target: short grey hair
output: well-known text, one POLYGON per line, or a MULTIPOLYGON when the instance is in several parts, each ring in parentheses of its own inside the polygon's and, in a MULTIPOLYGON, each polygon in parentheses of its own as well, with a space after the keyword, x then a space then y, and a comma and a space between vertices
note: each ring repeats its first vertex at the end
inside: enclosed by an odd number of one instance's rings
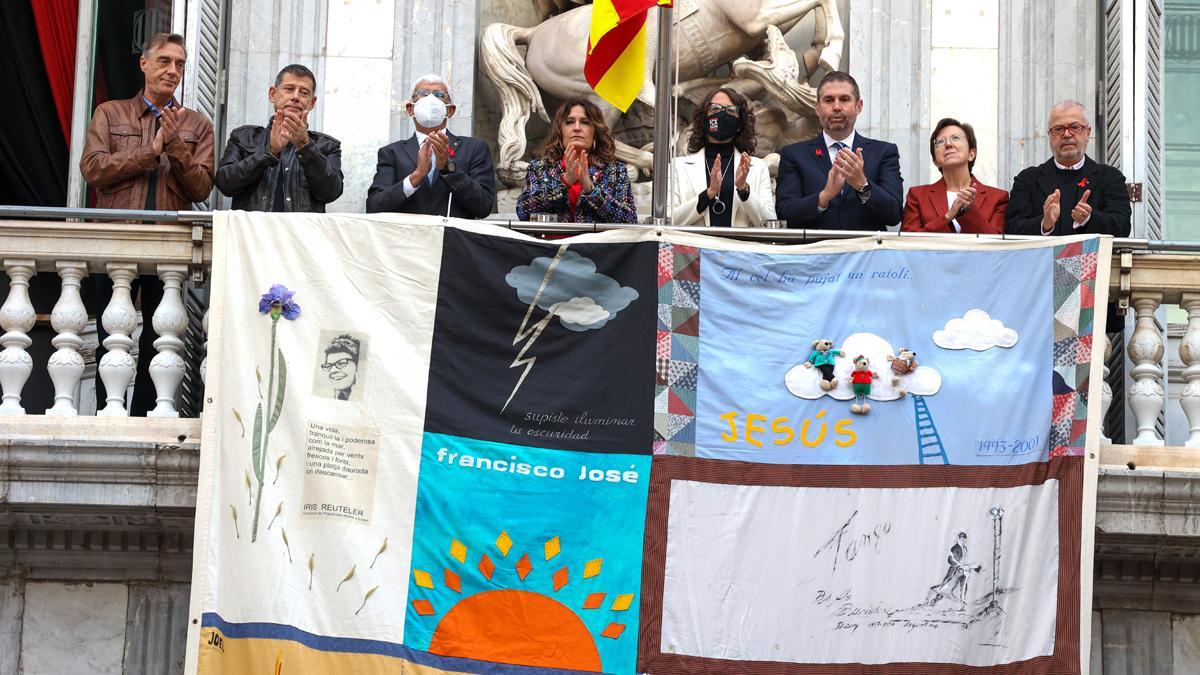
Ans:
POLYGON ((453 100, 450 86, 446 79, 439 75, 430 73, 419 77, 414 81, 410 91, 414 94, 422 83, 435 84, 439 84, 445 87, 449 99, 453 100))
POLYGON ((1064 111, 1072 109, 1078 109, 1083 116, 1086 123, 1091 124, 1087 117, 1086 106, 1080 102, 1075 100, 1067 99, 1059 102, 1052 106, 1050 110, 1050 115, 1052 115, 1056 112, 1060 111, 1064 111))

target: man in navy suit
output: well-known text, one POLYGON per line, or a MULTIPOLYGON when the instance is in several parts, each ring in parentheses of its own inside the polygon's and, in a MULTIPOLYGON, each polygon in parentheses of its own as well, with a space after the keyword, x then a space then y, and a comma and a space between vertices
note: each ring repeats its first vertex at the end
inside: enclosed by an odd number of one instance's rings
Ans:
POLYGON ((468 219, 483 219, 492 212, 495 193, 495 178, 492 157, 486 143, 477 139, 445 132, 447 121, 456 111, 446 81, 438 75, 426 75, 415 81, 411 100, 405 105, 409 115, 413 117, 416 130, 413 137, 384 146, 378 151, 377 170, 368 192, 366 212, 397 212, 449 216, 468 219))
POLYGON ((777 184, 777 213, 792 228, 876 231, 898 223, 902 217, 903 189, 898 150, 895 144, 867 138, 854 132, 855 122, 863 107, 857 82, 848 73, 833 71, 824 76, 818 86, 816 111, 824 132, 814 139, 786 146, 782 151, 777 184))

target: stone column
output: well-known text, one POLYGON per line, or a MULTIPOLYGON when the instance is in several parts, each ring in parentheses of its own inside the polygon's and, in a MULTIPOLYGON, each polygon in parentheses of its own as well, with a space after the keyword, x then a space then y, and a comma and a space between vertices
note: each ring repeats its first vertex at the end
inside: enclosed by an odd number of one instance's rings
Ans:
POLYGON ((1189 437, 1185 444, 1189 448, 1200 448, 1200 293, 1184 293, 1180 305, 1188 314, 1188 324, 1179 346, 1179 356, 1185 367, 1181 374, 1185 382, 1180 397, 1180 403, 1188 421, 1189 437))
POLYGON ((918 165, 928 173, 909 185, 926 184, 940 176, 933 166, 928 144, 928 136, 939 119, 951 117, 972 125, 976 136, 978 153, 972 173, 983 183, 994 186, 999 184, 996 171, 997 155, 998 81, 999 0, 933 0, 932 4, 930 112, 921 134, 923 155, 918 165))
MULTIPOLYGON (((325 82, 324 57, 327 0, 231 0, 226 19, 229 23, 227 90, 225 108, 225 127, 226 133, 246 124, 265 125, 274 110, 268 99, 268 90, 279 70, 286 65, 297 63, 312 69, 317 79, 318 95, 325 82)), ((309 128, 338 136, 337 130, 326 129, 325 109, 319 94, 317 107, 309 115, 309 128)), ((228 136, 217 140, 217 159, 221 157, 228 136)), ((223 208, 228 208, 230 199, 222 196, 219 201, 223 208)))
MULTIPOLYGON (((1007 0, 1000 2, 999 123, 997 167, 997 186, 1007 190, 1011 187, 1013 178, 1024 168, 1045 162, 1050 156, 1046 128, 1049 109, 1054 103, 1066 99, 1077 100, 1085 105, 1093 127, 1097 127, 1097 2, 1082 0, 1064 0, 1060 2, 1043 2, 1039 0, 1007 0)), ((1091 146, 1088 153, 1098 157, 1099 147, 1091 146)))
POLYGON ((87 270, 87 263, 83 261, 57 261, 56 265, 62 281, 61 296, 53 308, 51 318, 52 326, 58 333, 51 341, 56 350, 49 360, 48 370, 54 385, 55 393, 53 406, 46 411, 47 415, 74 416, 78 414, 74 396, 85 368, 84 360, 80 352, 83 342, 80 335, 87 323, 87 312, 80 296, 80 283, 87 270))
MULTIPOLYGON (((188 273, 187 265, 158 264, 158 274, 164 283, 164 296, 153 315, 152 322, 155 333, 160 336, 153 343, 158 352, 151 361, 149 372, 156 389, 156 407, 147 413, 147 417, 179 417, 175 405, 175 400, 184 375, 185 365, 180 354, 184 346, 182 337, 187 327, 187 318, 181 295, 181 285, 188 273)), ((150 358, 147 353, 140 358, 150 358)))
POLYGON ((438 73, 448 80, 458 110, 447 126, 452 133, 473 136, 473 121, 476 41, 479 33, 479 9, 476 0, 395 0, 395 15, 392 60, 392 100, 389 136, 391 140, 407 137, 415 131, 403 105, 409 100, 413 79, 428 73, 438 73))
POLYGON ((1129 406, 1136 420, 1137 434, 1131 443, 1135 445, 1163 446, 1165 441, 1157 435, 1156 423, 1165 403, 1163 380, 1164 371, 1161 364, 1165 349, 1163 336, 1156 323, 1154 315, 1162 300, 1161 293, 1134 292, 1132 304, 1137 314, 1136 326, 1128 346, 1128 354, 1134 365, 1131 372, 1134 382, 1128 393, 1129 406))
POLYGON ((868 137, 889 141, 898 145, 905 187, 927 183, 929 168, 928 137, 930 126, 930 97, 931 11, 929 2, 896 3, 885 0, 851 0, 848 38, 849 46, 849 71, 859 83, 864 107, 855 129, 868 137))
MULTIPOLYGON (((230 23, 228 90, 226 100, 226 129, 230 130, 246 124, 265 125, 273 109, 268 99, 268 90, 280 68, 292 63, 299 63, 311 69, 318 79, 318 89, 324 82, 324 75, 325 13, 327 0, 276 0, 272 2, 249 0, 231 0, 227 19, 230 23)), ((318 106, 310 113, 309 126, 316 130, 323 130, 324 112, 318 98, 318 106)), ((223 150, 225 139, 218 139, 218 147, 223 150)))
POLYGON ((31 260, 19 260, 5 259, 2 264, 10 280, 9 294, 0 310, 0 328, 5 331, 0 337, 0 344, 4 349, 0 353, 0 389, 3 393, 0 409, 0 414, 24 415, 25 411, 20 402, 21 392, 33 370, 32 359, 26 349, 33 343, 28 334, 35 324, 35 313, 29 297, 28 286, 30 277, 35 273, 35 262, 31 260))
POLYGON ((103 345, 107 351, 101 359, 98 370, 106 390, 106 406, 96 412, 98 416, 128 416, 125 400, 127 390, 136 373, 136 361, 129 351, 136 345, 131 335, 137 324, 136 312, 131 299, 130 284, 137 275, 137 265, 130 263, 107 263, 107 271, 114 284, 112 297, 101 318, 104 328, 110 334, 104 340, 103 345))

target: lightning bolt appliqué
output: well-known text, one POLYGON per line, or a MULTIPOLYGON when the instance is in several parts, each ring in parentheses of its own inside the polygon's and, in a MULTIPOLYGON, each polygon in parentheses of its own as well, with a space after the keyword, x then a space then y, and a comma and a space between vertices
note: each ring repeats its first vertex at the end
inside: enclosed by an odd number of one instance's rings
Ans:
POLYGON ((549 283, 560 261, 567 250, 567 245, 562 245, 549 265, 538 290, 532 298, 526 313, 512 342, 514 346, 523 340, 528 339, 518 352, 509 368, 524 366, 524 370, 518 379, 513 389, 501 410, 502 414, 516 394, 536 363, 537 356, 525 358, 526 353, 538 338, 556 314, 556 308, 552 307, 548 314, 532 326, 528 326, 534 310, 543 292, 549 283))

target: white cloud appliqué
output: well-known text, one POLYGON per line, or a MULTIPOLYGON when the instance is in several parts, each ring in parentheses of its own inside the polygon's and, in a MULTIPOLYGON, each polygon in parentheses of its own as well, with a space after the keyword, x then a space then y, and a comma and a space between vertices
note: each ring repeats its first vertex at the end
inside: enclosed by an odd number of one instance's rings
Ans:
POLYGON ((951 319, 945 325, 945 329, 933 332, 933 342, 940 347, 953 350, 970 349, 977 351, 985 351, 996 347, 1011 348, 1017 343, 1019 336, 1015 330, 1005 327, 1000 320, 992 319, 988 313, 981 309, 970 309, 962 317, 951 319))
MULTIPOLYGON (((869 357, 871 370, 879 374, 879 378, 872 382, 871 393, 868 398, 875 401, 893 401, 901 398, 898 387, 892 384, 892 371, 886 356, 897 353, 889 342, 880 336, 870 333, 857 333, 850 336, 840 345, 835 345, 845 356, 835 358, 834 376, 838 379, 838 385, 828 392, 820 388, 821 375, 818 369, 805 367, 803 362, 791 368, 785 375, 785 385, 792 394, 800 398, 814 400, 826 396, 838 400, 850 400, 854 398, 849 375, 853 370, 853 358, 860 354, 869 357)), ((912 395, 931 396, 938 392, 942 382, 940 373, 932 367, 921 365, 915 371, 903 377, 900 386, 912 395)))
POLYGON ((611 316, 609 311, 589 297, 575 297, 570 300, 553 305, 552 309, 564 324, 573 324, 584 327, 590 327, 606 322, 611 316))

